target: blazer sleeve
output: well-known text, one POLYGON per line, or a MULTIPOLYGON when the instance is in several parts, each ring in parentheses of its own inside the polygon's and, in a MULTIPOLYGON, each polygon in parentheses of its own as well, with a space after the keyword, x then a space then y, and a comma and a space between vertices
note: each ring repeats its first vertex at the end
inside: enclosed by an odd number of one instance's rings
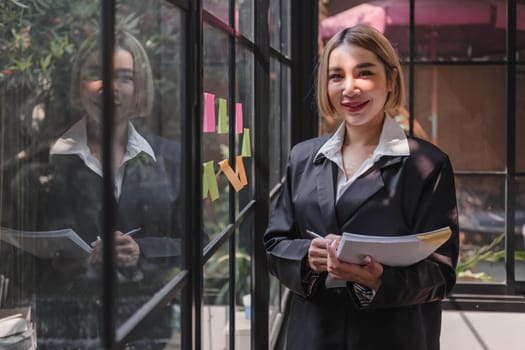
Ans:
MULTIPOLYGON (((406 206, 414 208, 413 219, 413 226, 414 232, 423 232, 446 226, 451 228, 452 234, 448 241, 427 259, 408 267, 393 267, 385 266, 381 286, 369 307, 374 308, 392 307, 437 301, 445 298, 454 286, 456 281, 455 268, 457 263, 459 247, 459 229, 457 219, 457 210, 454 177, 449 157, 444 154, 440 161, 427 175, 422 177, 422 190, 407 195, 408 201, 414 202, 406 206)), ((420 177, 423 171, 418 170, 415 174, 407 177, 414 184, 414 178, 420 177)))
POLYGON ((294 292, 304 297, 308 296, 302 283, 305 272, 303 266, 303 260, 306 256, 311 242, 309 239, 302 239, 299 234, 296 221, 292 193, 294 173, 298 165, 295 160, 295 149, 292 150, 286 169, 285 181, 283 183, 279 197, 270 217, 269 224, 264 236, 264 243, 267 256, 269 271, 280 280, 280 282, 294 292))

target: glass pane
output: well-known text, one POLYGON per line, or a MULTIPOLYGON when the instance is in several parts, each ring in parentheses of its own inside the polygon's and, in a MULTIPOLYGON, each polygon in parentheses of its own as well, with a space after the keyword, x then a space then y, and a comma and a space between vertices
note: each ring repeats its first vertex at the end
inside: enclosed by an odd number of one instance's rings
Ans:
POLYGON ((525 65, 517 65, 516 84, 516 135, 515 133, 516 141, 516 170, 519 172, 525 172, 525 138, 522 136, 525 135, 525 65))
POLYGON ((505 66, 435 66, 424 65, 415 67, 415 110, 416 118, 425 134, 449 155, 455 170, 498 171, 505 169, 505 66), (475 148, 476 152, 464 152, 475 148))
POLYGON ((221 350, 230 348, 229 343, 229 312, 230 308, 229 301, 229 294, 230 290, 229 283, 229 244, 227 241, 204 266, 204 290, 202 310, 202 321, 201 325, 202 339, 202 349, 221 350))
POLYGON ((242 129, 240 123, 237 131, 236 129, 236 155, 243 155, 242 159, 248 184, 242 190, 238 192, 237 202, 241 210, 254 196, 253 186, 255 177, 253 169, 254 139, 253 119, 254 113, 254 65, 254 54, 243 46, 238 44, 236 55, 236 103, 242 104, 236 108, 242 108, 242 129))
POLYGON ((269 18, 270 40, 270 46, 280 52, 281 38, 281 9, 280 5, 281 1, 279 0, 269 0, 269 18))
MULTIPOLYGON (((444 0, 437 2, 415 2, 416 42, 416 58, 422 60, 502 60, 506 54, 505 38, 506 34, 506 25, 500 21, 493 22, 493 12, 498 17, 505 14, 505 4, 494 6, 490 2, 480 1, 466 1, 444 0)), ((388 11, 392 26, 397 24, 396 13, 388 11)), ((403 20, 399 25, 405 24, 403 20)))
MULTIPOLYGON (((102 190, 100 176, 87 168, 77 155, 64 155, 65 148, 59 148, 55 142, 82 117, 97 108, 96 101, 89 102, 86 98, 80 99, 79 77, 71 74, 74 66, 85 77, 82 91, 85 98, 90 86, 99 85, 97 64, 100 60, 100 50, 84 51, 93 68, 89 73, 85 64, 74 64, 80 45, 87 37, 88 32, 96 33, 98 28, 93 25, 99 15, 100 3, 96 1, 86 3, 78 1, 65 2, 60 6, 47 2, 45 10, 37 8, 37 2, 26 2, 28 9, 22 8, 22 3, 9 1, 2 4, 2 26, 0 65, 0 162, 1 166, 0 183, 0 220, 3 227, 36 232, 42 249, 31 249, 36 246, 29 241, 18 244, 0 241, 0 278, 8 297, 1 301, 1 308, 28 307, 36 331, 39 349, 70 349, 74 346, 86 349, 100 349, 99 305, 101 286, 99 259, 90 259, 90 243, 96 241, 100 232, 100 197, 102 190), (43 237, 42 231, 64 229, 77 234, 85 249, 58 249, 44 246, 52 240, 43 237), (73 81, 76 94, 69 89, 73 81), (50 149, 58 151, 50 157, 50 149)), ((79 131, 86 135, 86 117, 79 131)), ((92 116, 100 119, 100 114, 93 111, 92 116)), ((124 232, 131 228, 121 227, 124 232)))
POLYGON ((516 182, 517 190, 516 201, 515 222, 516 226, 515 231, 516 234, 514 238, 515 240, 514 244, 515 248, 515 270, 516 280, 521 281, 525 281, 525 177, 519 177, 516 182))
MULTIPOLYGON (((135 312, 180 271, 182 221, 180 214, 181 200, 181 147, 180 143, 182 107, 183 75, 184 70, 182 66, 184 49, 182 11, 165 1, 156 0, 140 1, 120 1, 117 7, 118 27, 122 26, 129 32, 135 33, 135 40, 130 36, 119 40, 121 33, 117 31, 117 55, 123 49, 131 54, 134 60, 134 74, 136 105, 139 110, 132 120, 133 125, 149 144, 156 158, 148 157, 148 148, 139 149, 140 153, 129 161, 123 173, 122 193, 118 201, 118 225, 123 225, 122 233, 137 227, 142 229, 133 237, 140 249, 140 257, 136 266, 128 266, 124 258, 118 271, 119 325, 135 312), (151 98, 149 110, 140 111, 142 103, 146 103, 151 98), (151 17, 159 20, 150 21, 151 17)), ((173 336, 178 336, 179 330, 175 328, 174 307, 167 304, 140 326, 140 331, 129 343, 137 348, 159 348, 168 344, 173 336)), ((116 70, 117 80, 125 71, 116 70)), ((120 252, 116 257, 119 264, 120 252)))
MULTIPOLYGON (((212 117, 216 121, 211 123, 210 128, 205 130, 202 135, 202 159, 203 163, 213 162, 213 173, 219 172, 218 162, 229 158, 228 118, 229 110, 228 104, 230 100, 229 95, 229 77, 228 73, 229 61, 229 39, 227 35, 205 24, 203 36, 204 63, 203 84, 204 92, 213 95, 209 101, 205 101, 205 107, 209 102, 209 107, 216 110, 212 117)), ((227 225, 229 218, 229 183, 224 175, 220 175, 217 179, 217 185, 218 197, 213 196, 211 191, 203 204, 204 231, 211 236, 219 232, 227 225)), ((212 182, 210 189, 215 186, 212 182)), ((213 181, 215 175, 209 179, 213 181)))
POLYGON ((269 170, 270 176, 269 183, 271 189, 280 182, 280 166, 281 144, 281 95, 280 91, 281 85, 281 67, 278 61, 270 57, 270 97, 269 144, 269 170))
MULTIPOLYGON (((101 147, 102 149, 100 94, 102 90, 100 33, 99 28, 100 4, 96 2, 68 1, 53 9, 50 3, 32 2, 27 12, 16 2, 8 2, 3 23, 13 34, 2 38, 2 45, 10 50, 0 58, 1 118, 1 196, 0 219, 2 226, 39 232, 35 235, 45 244, 41 254, 31 249, 32 245, 26 242, 18 248, 4 243, 0 244, 1 273, 9 279, 9 298, 3 306, 30 306, 40 349, 100 349, 101 306, 100 301, 102 262, 100 252, 103 233, 101 147), (49 246, 48 230, 69 230, 76 233, 86 249, 73 253, 70 248, 49 246)), ((118 324, 124 321, 180 270, 180 233, 184 232, 177 208, 180 202, 180 146, 177 139, 180 134, 181 97, 181 18, 177 9, 158 0, 118 4, 114 80, 116 123, 114 150, 115 166, 115 232, 118 287, 118 324), (151 17, 163 19, 154 23, 142 20, 151 17), (121 234, 136 230, 128 236, 121 234)), ((176 333, 173 308, 165 307, 145 322, 133 343, 142 349, 147 344, 163 344, 176 333)))
POLYGON ((503 176, 456 176, 456 189, 458 202, 460 235, 460 261, 457 269, 459 282, 505 282, 506 277, 504 256, 505 208, 504 200, 505 184, 503 176))
MULTIPOLYGON (((415 1, 415 59, 420 61, 439 60, 449 61, 462 60, 484 61, 489 60, 503 60, 506 54, 506 14, 505 1, 495 4, 488 1, 466 1, 445 0, 441 1, 415 1)), ((370 24, 385 34, 399 51, 400 57, 404 60, 409 57, 409 39, 410 17, 409 0, 399 1, 367 2, 359 1, 337 1, 322 5, 322 14, 328 17, 321 22, 320 31, 321 38, 324 43, 339 30, 360 23, 370 24)), ((523 52, 523 39, 522 34, 525 29, 524 18, 524 5, 520 4, 517 11, 519 52, 523 52)))
MULTIPOLYGON (((290 0, 280 0, 281 8, 282 13, 280 19, 281 21, 281 29, 280 48, 281 52, 285 55, 290 56, 291 52, 291 7, 290 0)), ((273 47, 278 48, 278 45, 273 47)))
POLYGON ((254 2, 246 0, 236 0, 235 5, 236 6, 235 13, 235 27, 238 31, 251 40, 254 40, 254 2))
POLYGON ((253 214, 250 214, 240 226, 238 234, 236 236, 237 240, 236 265, 236 313, 235 334, 235 349, 250 349, 251 339, 251 292, 251 264, 252 260, 251 253, 252 239, 254 230, 253 219, 253 214))
POLYGON ((229 24, 229 0, 202 0, 203 8, 212 14, 220 19, 227 24, 229 24))

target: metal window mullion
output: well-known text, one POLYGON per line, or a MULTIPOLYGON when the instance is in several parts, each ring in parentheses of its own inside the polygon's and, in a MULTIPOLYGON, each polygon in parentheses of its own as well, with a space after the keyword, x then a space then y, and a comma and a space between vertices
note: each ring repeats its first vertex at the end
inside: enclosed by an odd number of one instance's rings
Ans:
POLYGON ((185 244, 184 265, 190 271, 188 287, 183 290, 181 306, 182 314, 182 348, 199 350, 203 347, 201 336, 203 275, 202 256, 202 199, 194 193, 202 193, 201 131, 202 99, 202 76, 203 72, 202 47, 202 31, 203 27, 202 10, 202 0, 192 0, 190 4, 190 9, 186 26, 185 57, 186 78, 185 82, 187 89, 183 89, 187 106, 183 119, 183 132, 181 136, 183 147, 182 171, 184 184, 182 193, 184 204, 184 213, 185 220, 184 240, 185 244))
POLYGON ((414 129, 415 107, 414 97, 415 71, 414 67, 415 45, 415 0, 410 0, 410 14, 409 37, 409 134, 414 137, 414 129))
MULTIPOLYGON (((228 37, 229 41, 229 59, 228 66, 229 114, 229 154, 230 164, 236 167, 235 158, 236 153, 235 132, 235 126, 236 118, 235 114, 236 88, 236 67, 235 36, 230 34, 228 37)), ((235 313, 236 309, 235 305, 236 301, 235 295, 236 283, 235 279, 236 273, 236 236, 238 229, 236 228, 230 236, 229 241, 229 349, 235 350, 235 313)), ((229 187, 229 223, 235 224, 236 215, 235 211, 236 205, 236 192, 230 182, 229 187)), ((235 0, 229 0, 229 22, 232 29, 232 33, 235 33, 235 0)))
POLYGON ((113 169, 113 156, 112 141, 114 133, 113 75, 114 55, 115 0, 102 1, 101 25, 102 61, 103 92, 102 100, 102 156, 103 178, 102 198, 103 222, 103 238, 105 243, 103 247, 103 260, 102 311, 103 316, 102 327, 102 347, 109 350, 114 349, 115 340, 116 310, 116 278, 114 250, 114 238, 115 216, 116 212, 114 194, 113 169))
POLYGON ((507 63, 506 86, 506 132, 507 148, 506 152, 507 180, 505 199, 505 208, 506 238, 505 242, 506 260, 506 276, 508 293, 514 294, 515 290, 515 260, 514 253, 515 249, 514 244, 516 196, 516 181, 515 177, 516 169, 515 165, 516 145, 516 50, 516 0, 507 0, 507 63))
POLYGON ((252 301, 251 328, 252 332, 251 345, 251 350, 267 350, 269 345, 268 316, 268 304, 269 294, 268 285, 269 279, 266 261, 266 254, 262 242, 264 231, 268 222, 269 208, 269 173, 268 169, 269 159, 268 153, 269 145, 269 129, 268 125, 269 105, 269 33, 268 22, 269 0, 255 1, 255 41, 257 48, 254 69, 254 78, 255 114, 253 127, 254 131, 254 146, 253 154, 255 178, 254 234, 251 244, 252 255, 251 274, 252 278, 251 289, 252 301))

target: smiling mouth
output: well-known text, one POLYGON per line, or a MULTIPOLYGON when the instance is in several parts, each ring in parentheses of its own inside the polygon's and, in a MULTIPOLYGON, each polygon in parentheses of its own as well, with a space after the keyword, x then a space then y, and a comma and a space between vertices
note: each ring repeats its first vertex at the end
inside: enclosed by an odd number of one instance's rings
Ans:
POLYGON ((366 101, 362 101, 346 103, 342 103, 342 105, 344 108, 346 110, 350 112, 357 112, 363 109, 369 102, 367 99, 366 101))

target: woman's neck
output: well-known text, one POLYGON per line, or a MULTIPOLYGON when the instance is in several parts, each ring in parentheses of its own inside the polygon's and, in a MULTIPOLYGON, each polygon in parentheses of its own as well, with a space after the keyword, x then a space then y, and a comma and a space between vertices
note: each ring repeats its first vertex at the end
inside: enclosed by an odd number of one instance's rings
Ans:
MULTIPOLYGON (((87 137, 87 142, 91 152, 101 162, 102 146, 102 125, 88 117, 86 125, 87 137)), ((119 165, 127 148, 128 134, 128 122, 123 122, 115 125, 115 129, 113 137, 113 148, 114 162, 119 165)))
POLYGON ((345 138, 344 145, 361 146, 376 146, 379 142, 380 137, 382 130, 384 118, 379 121, 373 124, 358 126, 349 125, 348 123, 345 123, 345 138))

